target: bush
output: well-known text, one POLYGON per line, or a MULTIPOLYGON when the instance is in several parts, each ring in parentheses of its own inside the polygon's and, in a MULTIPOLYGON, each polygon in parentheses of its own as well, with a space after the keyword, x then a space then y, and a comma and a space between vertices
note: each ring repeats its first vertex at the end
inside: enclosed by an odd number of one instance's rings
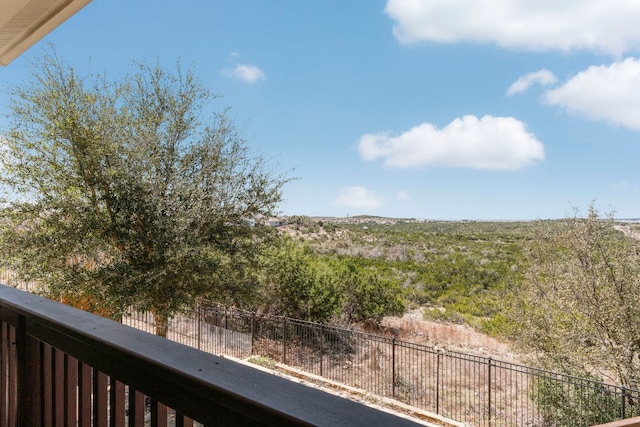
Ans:
MULTIPOLYGON (((606 423, 623 418, 623 408, 622 395, 616 394, 597 381, 586 380, 572 376, 564 376, 560 378, 543 376, 536 379, 532 392, 532 399, 536 404, 538 411, 542 414, 546 425, 576 427, 606 423)), ((630 415, 634 409, 629 402, 625 402, 627 406, 626 415, 630 415)), ((586 373, 580 371, 579 375, 589 378, 586 373)))

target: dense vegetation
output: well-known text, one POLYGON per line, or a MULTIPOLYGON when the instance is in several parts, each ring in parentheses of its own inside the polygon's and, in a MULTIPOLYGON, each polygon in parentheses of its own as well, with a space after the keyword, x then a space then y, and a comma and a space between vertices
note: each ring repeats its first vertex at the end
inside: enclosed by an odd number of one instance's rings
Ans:
POLYGON ((383 274, 384 272, 351 258, 339 256, 330 257, 316 254, 305 244, 298 244, 286 238, 281 245, 275 246, 265 253, 261 270, 261 297, 256 300, 256 304, 274 313, 311 321, 346 324, 367 322, 378 323, 387 315, 402 315, 406 309, 402 296, 403 290, 396 279, 383 274))
POLYGON ((551 233, 544 229, 530 252, 532 261, 513 307, 515 330, 512 338, 526 351, 534 355, 537 363, 574 375, 593 375, 636 389, 640 388, 640 268, 640 241, 627 235, 634 232, 634 226, 617 224, 612 218, 601 218, 593 206, 586 217, 568 218, 562 231, 551 233))
MULTIPOLYGON (((288 228, 289 234, 304 242, 319 256, 329 259, 340 259, 370 270, 386 280, 401 286, 409 308, 421 306, 426 307, 425 316, 437 320, 466 323, 490 333, 502 333, 504 328, 503 304, 516 284, 522 281, 527 262, 526 251, 540 222, 505 222, 388 220, 372 217, 353 218, 348 221, 325 219, 293 218, 288 228)), ((547 222, 546 226, 557 227, 557 222, 547 222)))

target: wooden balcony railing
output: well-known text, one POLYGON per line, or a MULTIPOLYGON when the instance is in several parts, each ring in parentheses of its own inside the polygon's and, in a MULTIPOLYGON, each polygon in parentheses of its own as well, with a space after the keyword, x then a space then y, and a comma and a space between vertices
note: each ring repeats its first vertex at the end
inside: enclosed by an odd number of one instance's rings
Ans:
POLYGON ((408 426, 422 423, 369 407, 223 358, 217 357, 76 309, 18 290, 0 285, 0 426, 142 426, 245 425, 408 426))
POLYGON ((635 418, 630 418, 616 421, 604 424, 602 424, 592 427, 640 427, 640 417, 633 417, 635 418))

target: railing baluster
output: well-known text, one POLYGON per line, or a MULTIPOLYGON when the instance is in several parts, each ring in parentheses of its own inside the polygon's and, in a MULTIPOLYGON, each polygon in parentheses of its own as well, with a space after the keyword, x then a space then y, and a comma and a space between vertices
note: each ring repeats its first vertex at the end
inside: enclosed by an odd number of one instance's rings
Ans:
POLYGON ((92 384, 92 369, 89 365, 80 362, 79 365, 78 392, 78 427, 89 427, 93 424, 91 422, 92 408, 91 402, 92 384))
POLYGON ((17 409, 18 389, 18 354, 16 340, 17 342, 17 331, 15 327, 10 327, 10 336, 9 369, 10 373, 9 386, 9 392, 10 396, 9 401, 9 426, 13 426, 17 425, 18 415, 17 409))
POLYGON ((194 425, 194 421, 190 418, 186 416, 185 416, 180 412, 176 411, 176 416, 175 427, 193 427, 194 425))
POLYGON ((40 345, 39 341, 28 335, 26 331, 26 319, 20 315, 16 334, 17 356, 17 391, 18 419, 17 425, 22 426, 37 426, 41 424, 41 389, 40 385, 41 377, 41 360, 40 345))
POLYGON ((94 369, 93 376, 93 422, 95 427, 107 427, 108 413, 108 395, 107 391, 108 385, 108 377, 103 373, 94 369))
POLYGON ((54 379, 53 356, 53 350, 51 346, 47 344, 43 344, 41 350, 42 372, 42 391, 43 395, 42 410, 42 421, 44 425, 54 425, 54 379))
POLYGON ((129 386, 128 407, 128 423, 129 427, 133 427, 140 426, 144 425, 145 411, 145 401, 146 397, 141 393, 129 386))
POLYGON ((152 398, 150 409, 151 411, 150 415, 151 415, 150 419, 151 427, 167 427, 167 422, 168 412, 167 408, 164 404, 160 403, 153 399, 152 398))
POLYGON ((78 427, 89 427, 92 425, 91 421, 92 411, 92 368, 85 363, 79 362, 78 394, 78 427))
POLYGON ((158 403, 158 422, 157 427, 168 427, 168 407, 161 403, 158 403))
POLYGON ((110 377, 109 382, 109 398, 110 420, 110 426, 115 427, 125 427, 125 388, 124 384, 110 377))
POLYGON ((0 321, 0 406, 8 409, 5 411, 0 411, 0 427, 8 427, 9 405, 9 371, 8 367, 9 355, 9 325, 4 322, 0 321))
POLYGON ((77 394, 78 390, 77 388, 78 384, 78 360, 65 354, 65 375, 64 379, 65 399, 65 426, 76 426, 78 423, 78 398, 77 394))
POLYGON ((53 397, 54 419, 54 425, 65 425, 65 381, 64 377, 65 371, 65 354, 55 348, 52 349, 53 365, 53 397))

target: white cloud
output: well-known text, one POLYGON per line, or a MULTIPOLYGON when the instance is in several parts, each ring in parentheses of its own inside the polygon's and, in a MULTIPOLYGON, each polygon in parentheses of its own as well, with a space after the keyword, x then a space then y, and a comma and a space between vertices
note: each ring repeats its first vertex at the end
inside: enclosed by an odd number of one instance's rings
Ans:
POLYGON ((609 65, 592 66, 578 74, 561 86, 546 92, 544 99, 547 103, 560 106, 572 113, 594 120, 601 120, 617 125, 640 131, 640 60, 632 58, 609 65))
POLYGON ((353 187, 342 188, 338 197, 336 203, 343 206, 348 207, 364 209, 377 209, 383 204, 383 198, 365 187, 361 186, 351 186, 353 187))
POLYGON ((445 43, 461 42, 492 43, 508 48, 532 50, 556 50, 567 51, 584 49, 611 53, 617 55, 640 48, 640 26, 637 22, 640 15, 640 2, 631 0, 621 1, 589 0, 430 0, 388 0, 384 11, 395 21, 393 32, 396 38, 402 43, 425 41, 445 43))
POLYGON ((243 81, 250 83, 254 83, 259 81, 266 80, 266 76, 264 72, 259 68, 253 65, 249 64, 238 64, 232 69, 225 69, 225 74, 243 81))
POLYGON ((516 94, 522 93, 529 89, 533 84, 548 85, 553 84, 558 81, 555 75, 551 72, 545 69, 542 69, 536 72, 527 74, 521 77, 512 84, 507 91, 507 96, 512 96, 516 94))
POLYGON ((455 120, 441 130, 428 123, 424 123, 409 130, 398 136, 391 136, 387 134, 366 134, 361 137, 357 148, 364 160, 384 159, 385 165, 404 168, 427 166, 439 166, 460 168, 516 170, 544 159, 544 146, 533 134, 526 131, 526 124, 510 117, 501 117, 485 116, 479 119, 471 114, 455 120))

